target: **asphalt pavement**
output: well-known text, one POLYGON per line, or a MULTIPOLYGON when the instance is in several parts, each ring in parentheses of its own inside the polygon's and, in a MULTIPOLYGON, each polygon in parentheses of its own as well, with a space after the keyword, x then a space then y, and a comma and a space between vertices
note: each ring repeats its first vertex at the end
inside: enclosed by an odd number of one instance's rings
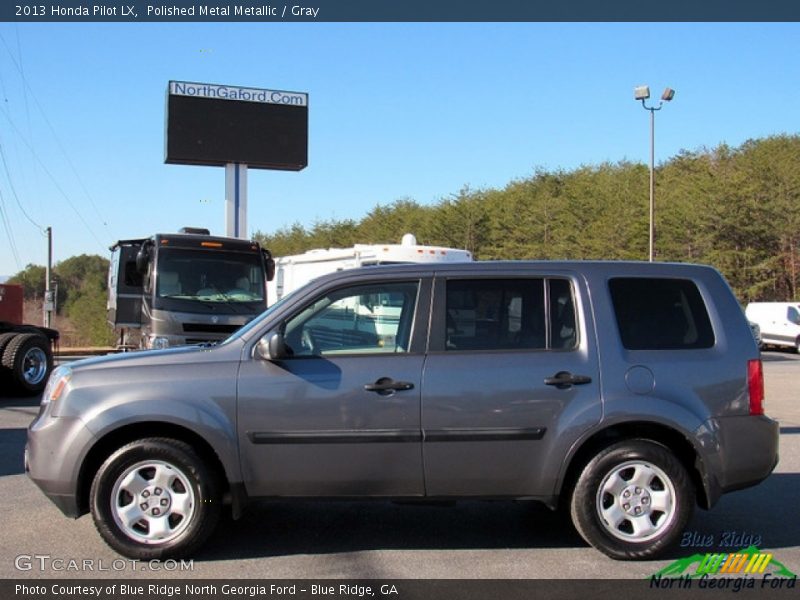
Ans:
MULTIPOLYGON (((697 551, 694 546, 679 550, 667 560, 636 562, 612 561, 584 543, 566 517, 534 504, 515 502, 461 502, 451 506, 401 505, 383 501, 363 502, 285 501, 255 503, 239 521, 225 520, 202 551, 189 563, 140 564, 121 558, 101 541, 88 515, 74 521, 63 516, 24 474, 22 461, 26 429, 38 410, 38 399, 2 398, 0 402, 0 579, 40 578, 213 579, 265 578, 436 579, 498 578, 527 579, 550 578, 587 579, 645 578, 677 559, 697 551)), ((775 472, 759 486, 726 495, 712 511, 697 510, 685 533, 690 539, 751 543, 769 551, 793 572, 800 573, 800 521, 797 517, 800 490, 800 355, 767 351, 764 356, 768 414, 781 422, 780 462, 775 472)))

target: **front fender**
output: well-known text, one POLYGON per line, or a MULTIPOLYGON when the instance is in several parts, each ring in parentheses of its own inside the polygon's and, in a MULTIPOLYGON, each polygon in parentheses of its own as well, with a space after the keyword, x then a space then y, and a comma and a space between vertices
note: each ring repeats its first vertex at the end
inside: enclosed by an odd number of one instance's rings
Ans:
MULTIPOLYGON (((226 479, 231 483, 240 482, 241 478, 235 422, 217 405, 211 402, 198 403, 194 401, 169 399, 169 401, 153 400, 145 400, 114 406, 96 415, 85 424, 95 437, 98 444, 103 443, 117 432, 132 426, 152 427, 155 436, 163 426, 177 427, 190 432, 205 441, 215 453, 223 467, 226 479)), ((87 455, 91 452, 93 448, 87 450, 87 455)))
POLYGON ((198 363, 125 366, 124 360, 119 367, 85 371, 76 369, 70 384, 69 393, 58 408, 59 416, 80 418, 98 441, 105 440, 116 431, 137 424, 160 423, 188 430, 205 441, 217 455, 230 482, 241 481, 236 425, 236 377, 238 370, 238 352, 235 360, 213 361, 198 363))

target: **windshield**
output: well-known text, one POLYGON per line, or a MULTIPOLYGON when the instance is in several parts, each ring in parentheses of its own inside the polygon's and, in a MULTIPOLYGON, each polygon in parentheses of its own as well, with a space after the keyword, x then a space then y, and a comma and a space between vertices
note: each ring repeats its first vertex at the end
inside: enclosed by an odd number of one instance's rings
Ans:
POLYGON ((232 335, 220 344, 226 344, 236 339, 243 338, 241 337, 247 338, 248 334, 254 329, 258 329, 263 323, 267 319, 279 308, 283 306, 289 299, 294 297, 299 290, 294 290, 273 304, 257 317, 249 322, 244 326, 235 331, 232 335))
POLYGON ((196 250, 161 248, 158 254, 156 297, 163 298, 201 301, 207 303, 242 303, 263 302, 265 293, 264 284, 265 277, 260 254, 239 252, 214 252, 206 250, 196 250))

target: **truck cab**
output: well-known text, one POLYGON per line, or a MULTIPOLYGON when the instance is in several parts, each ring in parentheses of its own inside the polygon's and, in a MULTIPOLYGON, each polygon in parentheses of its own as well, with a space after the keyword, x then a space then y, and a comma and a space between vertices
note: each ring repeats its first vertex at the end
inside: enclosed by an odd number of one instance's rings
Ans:
POLYGON ((112 248, 109 277, 108 323, 120 332, 120 345, 126 346, 125 330, 138 329, 141 333, 140 348, 158 348, 220 341, 266 309, 266 283, 274 269, 271 255, 256 242, 210 235, 208 230, 183 228, 178 234, 157 234, 149 238, 118 241, 112 248))

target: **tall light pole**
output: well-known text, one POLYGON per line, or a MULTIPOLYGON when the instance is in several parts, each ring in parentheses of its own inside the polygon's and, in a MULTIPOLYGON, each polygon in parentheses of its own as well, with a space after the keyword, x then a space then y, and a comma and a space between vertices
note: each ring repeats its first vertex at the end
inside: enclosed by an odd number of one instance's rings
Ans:
POLYGON ((663 106, 665 102, 670 102, 674 97, 675 91, 667 86, 662 94, 660 102, 657 106, 646 106, 646 100, 650 98, 650 93, 649 86, 639 86, 634 88, 634 96, 636 100, 640 100, 644 109, 650 111, 650 173, 649 192, 650 196, 649 203, 649 261, 653 263, 654 257, 654 195, 655 191, 654 182, 654 117, 655 111, 660 110, 663 106))

